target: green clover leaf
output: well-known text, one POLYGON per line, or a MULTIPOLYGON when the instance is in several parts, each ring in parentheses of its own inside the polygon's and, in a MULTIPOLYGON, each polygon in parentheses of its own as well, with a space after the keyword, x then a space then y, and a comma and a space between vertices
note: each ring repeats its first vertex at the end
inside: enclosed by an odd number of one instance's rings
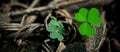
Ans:
POLYGON ((56 39, 57 38, 57 34, 59 33, 54 32, 56 33, 50 33, 50 38, 52 39, 56 39))
POLYGON ((56 39, 56 38, 60 41, 62 41, 64 39, 63 35, 59 34, 61 33, 55 32, 54 33, 50 33, 50 38, 52 39, 56 39))
POLYGON ((81 8, 79 11, 79 13, 76 13, 75 16, 75 20, 81 22, 86 22, 87 20, 86 21, 88 10, 85 8, 81 8))
POLYGON ((88 13, 88 17, 98 17, 99 16, 99 12, 97 8, 91 8, 88 13))
POLYGON ((99 26, 102 22, 102 20, 99 16, 99 12, 96 8, 92 8, 92 10, 91 8, 88 14, 88 19, 87 19, 89 23, 93 24, 94 25, 99 26))
POLYGON ((50 38, 52 39, 56 39, 56 38, 60 41, 62 41, 64 39, 63 34, 65 34, 65 30, 63 25, 60 21, 56 21, 58 20, 53 16, 51 16, 51 19, 49 24, 46 28, 47 31, 50 32, 50 38))
POLYGON ((102 19, 100 17, 96 17, 90 18, 92 17, 88 17, 88 22, 94 25, 98 26, 102 23, 102 19))
POLYGON ((94 28, 87 23, 85 23, 81 24, 81 25, 78 29, 80 34, 83 35, 87 35, 85 36, 92 37, 95 33, 95 32, 94 28))
POLYGON ((85 19, 86 20, 88 12, 89 11, 85 8, 81 8, 79 11, 79 12, 85 19))
POLYGON ((54 25, 59 26, 59 25, 56 18, 53 16, 49 17, 51 18, 50 25, 54 25))
POLYGON ((46 30, 49 32, 54 32, 58 29, 57 28, 55 25, 51 25, 47 27, 46 26, 46 30))
POLYGON ((62 36, 59 32, 57 35, 58 40, 61 41, 64 39, 63 34, 62 36))

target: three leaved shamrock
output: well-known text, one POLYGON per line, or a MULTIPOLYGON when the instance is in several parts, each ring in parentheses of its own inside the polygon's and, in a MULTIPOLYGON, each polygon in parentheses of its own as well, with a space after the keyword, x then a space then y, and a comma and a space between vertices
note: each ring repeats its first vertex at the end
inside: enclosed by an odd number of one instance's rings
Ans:
POLYGON ((79 22, 83 22, 78 28, 79 33, 82 35, 90 37, 94 36, 94 35, 96 32, 94 28, 93 29, 93 25, 98 26, 100 26, 101 22, 102 24, 102 19, 100 17, 98 9, 94 8, 91 8, 89 11, 85 8, 81 8, 78 13, 75 14, 75 20, 79 22))
POLYGON ((50 32, 50 35, 49 35, 51 39, 56 39, 56 38, 60 41, 61 41, 65 38, 63 36, 65 32, 64 26, 63 26, 62 22, 58 21, 57 20, 54 16, 49 17, 51 18, 50 22, 48 26, 46 28, 47 31, 50 32))

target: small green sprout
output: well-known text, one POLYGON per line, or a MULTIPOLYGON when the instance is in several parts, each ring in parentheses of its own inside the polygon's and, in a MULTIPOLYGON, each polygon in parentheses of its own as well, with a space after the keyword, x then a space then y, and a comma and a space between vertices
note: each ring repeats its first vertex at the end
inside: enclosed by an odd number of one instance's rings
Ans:
POLYGON ((75 14, 75 20, 79 22, 83 22, 78 28, 79 33, 82 35, 90 37, 94 36, 94 35, 96 32, 92 25, 99 26, 100 26, 101 23, 102 25, 102 20, 100 16, 99 17, 99 12, 97 8, 91 8, 89 12, 86 8, 81 8, 78 13, 75 14))
POLYGON ((62 22, 58 21, 57 20, 54 16, 49 17, 51 18, 49 25, 46 27, 46 29, 49 33, 50 31, 50 38, 52 39, 56 39, 56 38, 60 41, 62 41, 64 39, 63 34, 65 34, 65 30, 63 25, 62 22))

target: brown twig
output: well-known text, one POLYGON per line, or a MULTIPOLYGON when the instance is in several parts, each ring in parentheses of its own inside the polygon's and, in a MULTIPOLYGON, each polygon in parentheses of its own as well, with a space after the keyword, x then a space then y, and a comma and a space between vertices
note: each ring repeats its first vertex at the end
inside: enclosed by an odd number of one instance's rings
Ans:
POLYGON ((19 30, 21 26, 17 23, 2 23, 4 24, 0 24, 0 30, 10 30, 14 31, 15 30, 19 30))
POLYGON ((50 39, 45 39, 47 40, 44 40, 45 45, 49 48, 50 52, 54 52, 53 51, 49 45, 46 43, 50 41, 50 39))
POLYGON ((60 41, 59 45, 56 51, 57 52, 62 52, 66 47, 64 43, 60 41))
POLYGON ((25 21, 24 24, 26 25, 31 24, 36 20, 37 16, 38 15, 29 15, 25 21))
POLYGON ((11 12, 10 11, 13 6, 19 6, 24 8, 28 8, 28 6, 22 3, 9 3, 4 5, 5 9, 4 7, 3 10, 5 13, 11 12))
POLYGON ((47 24, 48 20, 52 14, 50 12, 47 17, 46 17, 44 21, 45 25, 45 27, 49 26, 47 24))
POLYGON ((54 0, 50 2, 47 6, 50 8, 54 9, 59 8, 57 5, 57 3, 63 2, 63 0, 54 0))
POLYGON ((68 44, 72 42, 75 38, 77 34, 75 33, 77 33, 76 28, 72 25, 71 24, 71 28, 73 28, 74 32, 73 36, 69 42, 68 43, 68 44))
POLYGON ((110 39, 114 42, 113 43, 115 46, 120 48, 120 44, 118 40, 114 38, 110 39))
MULTIPOLYGON (((31 24, 24 26, 20 29, 19 30, 18 32, 17 30, 15 37, 18 37, 23 35, 24 34, 20 35, 20 34, 22 31, 30 27, 37 26, 45 26, 43 24, 35 23, 33 24, 31 24)), ((33 29, 34 29, 34 28, 33 27, 33 29)))
POLYGON ((50 39, 46 39, 45 41, 44 39, 44 44, 42 44, 42 47, 48 52, 53 52, 53 51, 49 45, 46 43, 50 41, 50 39))
POLYGON ((61 9, 63 10, 57 10, 61 12, 60 14, 64 16, 65 17, 67 17, 65 19, 67 23, 72 24, 73 20, 71 19, 74 19, 71 15, 66 9, 61 9))
MULTIPOLYGON (((17 15, 21 14, 28 13, 35 11, 37 11, 41 12, 42 11, 50 9, 49 8, 49 6, 42 6, 44 7, 40 7, 28 9, 19 11, 11 12, 6 15, 17 15)), ((72 0, 70 1, 66 1, 56 4, 59 8, 62 7, 68 6, 73 4, 77 4, 78 3, 83 2, 83 0, 75 0, 77 1, 72 0)))
POLYGON ((26 13, 25 16, 24 14, 20 23, 20 26, 23 26, 25 21, 25 17, 28 15, 26 13))
MULTIPOLYGON (((32 4, 30 5, 30 7, 27 8, 27 10, 34 7, 40 0, 33 0, 32 4)), ((22 17, 21 26, 26 25, 27 23, 25 23, 25 17, 27 16, 27 14, 23 15, 23 17, 22 17)), ((30 18, 29 19, 32 19, 33 22, 36 19, 36 17, 34 17, 35 19, 33 19, 32 17, 30 18)), ((33 23, 30 21, 29 20, 27 21, 29 24, 30 22, 33 23)), ((27 18, 28 19, 28 18, 27 18)))
POLYGON ((35 5, 41 0, 33 0, 33 1, 29 8, 31 8, 35 7, 35 5))
POLYGON ((96 51, 98 51, 104 42, 106 38, 106 30, 107 32, 106 27, 106 22, 104 18, 105 18, 105 14, 104 10, 101 14, 102 19, 104 23, 103 22, 104 26, 103 24, 103 29, 102 33, 103 35, 99 44, 97 48, 93 49, 96 51))

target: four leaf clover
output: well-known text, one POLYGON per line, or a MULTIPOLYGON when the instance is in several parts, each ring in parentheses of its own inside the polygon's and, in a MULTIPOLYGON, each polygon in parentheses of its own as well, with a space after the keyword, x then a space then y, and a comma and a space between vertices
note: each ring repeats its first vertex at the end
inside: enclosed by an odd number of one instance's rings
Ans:
POLYGON ((58 20, 53 16, 49 17, 51 18, 51 20, 49 24, 46 28, 47 31, 50 32, 50 38, 52 39, 56 39, 56 38, 60 41, 62 41, 64 39, 63 35, 65 32, 65 30, 63 25, 60 21, 56 21, 58 20))
POLYGON ((92 37, 96 32, 92 25, 99 26, 100 26, 101 22, 102 24, 102 19, 100 18, 98 9, 94 8, 91 8, 89 11, 85 8, 81 8, 78 13, 75 14, 75 20, 79 22, 83 22, 78 28, 79 33, 82 35, 89 36, 87 37, 92 37))

